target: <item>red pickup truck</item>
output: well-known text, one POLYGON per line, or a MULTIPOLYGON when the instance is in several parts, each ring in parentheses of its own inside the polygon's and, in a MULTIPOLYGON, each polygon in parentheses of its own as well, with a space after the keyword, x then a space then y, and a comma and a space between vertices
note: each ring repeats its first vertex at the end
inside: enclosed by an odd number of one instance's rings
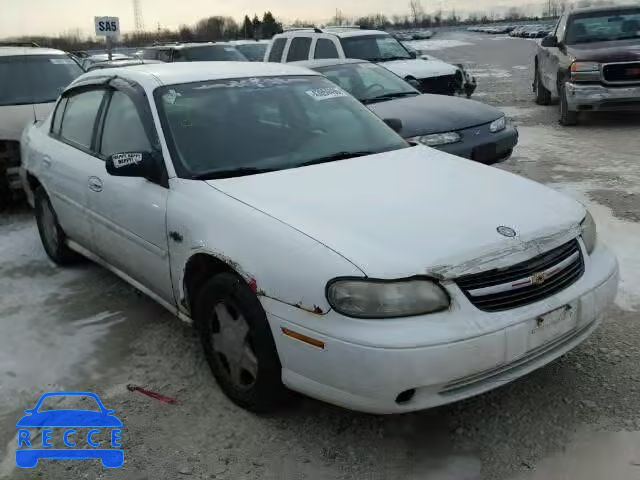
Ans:
POLYGON ((640 110, 640 6, 615 7, 614 6, 571 10, 562 15, 552 33, 542 40, 535 57, 535 75, 533 87, 537 104, 549 105, 553 94, 560 98, 560 123, 564 125, 577 125, 579 112, 640 110))

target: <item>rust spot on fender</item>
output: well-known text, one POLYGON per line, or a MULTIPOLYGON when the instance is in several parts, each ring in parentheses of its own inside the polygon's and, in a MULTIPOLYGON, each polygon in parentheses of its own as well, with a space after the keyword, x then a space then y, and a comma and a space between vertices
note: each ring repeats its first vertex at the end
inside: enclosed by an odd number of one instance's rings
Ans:
POLYGON ((300 302, 299 302, 292 306, 294 306, 302 310, 306 311, 310 313, 321 315, 325 313, 322 309, 322 308, 316 305, 313 305, 313 307, 309 307, 304 305, 300 302))

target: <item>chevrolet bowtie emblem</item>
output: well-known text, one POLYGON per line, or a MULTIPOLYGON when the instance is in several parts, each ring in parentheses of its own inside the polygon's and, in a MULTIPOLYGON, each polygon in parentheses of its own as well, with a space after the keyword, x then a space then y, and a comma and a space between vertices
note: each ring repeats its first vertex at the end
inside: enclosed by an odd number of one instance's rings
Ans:
POLYGON ((546 276, 544 272, 539 272, 534 274, 533 274, 531 278, 531 284, 534 285, 542 285, 546 280, 546 276))

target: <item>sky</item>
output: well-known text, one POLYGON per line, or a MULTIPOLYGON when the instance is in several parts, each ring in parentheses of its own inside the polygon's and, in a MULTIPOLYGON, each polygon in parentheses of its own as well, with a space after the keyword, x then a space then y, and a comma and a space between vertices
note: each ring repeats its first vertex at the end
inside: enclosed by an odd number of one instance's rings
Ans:
MULTIPOLYGON (((396 14, 403 15, 408 13, 409 0, 390 2, 386 0, 172 0, 140 0, 146 29, 156 29, 159 23, 164 27, 175 28, 182 24, 192 24, 201 18, 214 15, 230 16, 240 21, 245 14, 262 16, 263 11, 270 10, 280 20, 287 23, 297 19, 325 22, 335 14, 335 9, 339 8, 346 17, 358 16, 378 12, 390 16, 396 14)), ((85 35, 94 31, 93 16, 119 16, 123 32, 134 30, 133 0, 0 0, 0 38, 31 34, 54 35, 78 29, 85 35)), ((500 10, 510 6, 532 6, 529 0, 422 0, 423 7, 427 13, 442 7, 445 12, 455 8, 457 12, 500 10)))

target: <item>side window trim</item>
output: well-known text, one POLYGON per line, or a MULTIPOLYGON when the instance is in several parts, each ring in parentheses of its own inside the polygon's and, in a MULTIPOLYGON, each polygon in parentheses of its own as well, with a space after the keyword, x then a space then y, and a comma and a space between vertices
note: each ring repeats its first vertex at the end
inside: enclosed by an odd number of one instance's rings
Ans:
POLYGON ((51 122, 49 134, 57 138, 60 136, 60 128, 57 133, 53 131, 59 114, 60 118, 59 127, 61 127, 64 115, 68 101, 67 102, 68 96, 62 96, 59 101, 57 105, 51 122))
POLYGON ((98 158, 95 149, 95 145, 99 120, 104 111, 105 104, 107 97, 105 87, 101 86, 97 87, 93 86, 94 87, 80 87, 67 92, 63 96, 65 103, 61 126, 61 130, 58 135, 50 133, 50 134, 59 141, 67 145, 94 157, 98 158), (92 129, 91 139, 89 148, 72 141, 66 138, 62 135, 62 127, 64 123, 64 119, 67 113, 68 99, 71 97, 85 93, 91 91, 102 91, 104 94, 99 107, 92 129))

